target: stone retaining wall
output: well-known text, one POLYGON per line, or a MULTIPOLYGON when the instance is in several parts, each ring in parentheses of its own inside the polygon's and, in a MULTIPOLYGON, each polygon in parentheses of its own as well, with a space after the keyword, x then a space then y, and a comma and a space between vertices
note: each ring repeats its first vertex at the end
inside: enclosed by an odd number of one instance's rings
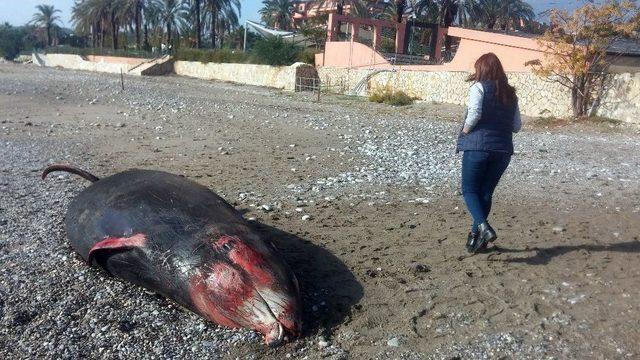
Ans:
POLYGON ((40 66, 53 67, 60 67, 69 69, 113 73, 117 74, 121 72, 133 75, 162 75, 173 71, 173 62, 169 56, 153 59, 100 56, 90 55, 86 57, 72 54, 46 54, 32 53, 33 64, 34 63, 40 66))
POLYGON ((612 80, 607 91, 603 102, 599 108, 598 115, 601 116, 619 120, 626 122, 640 124, 640 73, 627 73, 623 74, 617 74, 612 80))
POLYGON ((136 59, 135 63, 125 62, 119 63, 121 62, 90 61, 83 58, 82 56, 70 54, 48 54, 44 55, 40 54, 34 54, 34 57, 37 57, 41 60, 33 62, 49 67, 60 67, 69 69, 91 71, 97 72, 118 73, 122 72, 126 73, 137 64, 147 61, 146 59, 136 59))
MULTIPOLYGON (((395 71, 322 67, 317 70, 323 85, 336 92, 366 96, 373 90, 388 87, 394 90, 402 90, 411 96, 425 101, 466 105, 470 84, 464 80, 470 75, 466 72, 420 71, 395 71)), ((517 88, 521 113, 533 117, 541 116, 568 117, 572 115, 570 90, 557 83, 550 82, 531 73, 519 73, 513 72, 508 74, 510 83, 517 88)), ((638 74, 624 74, 616 75, 611 90, 607 93, 598 115, 628 122, 640 123, 640 73, 638 74)))
POLYGON ((226 81, 243 84, 276 88, 285 90, 294 91, 297 77, 312 77, 317 76, 317 72, 313 66, 302 63, 296 63, 290 66, 276 66, 249 64, 207 63, 183 61, 176 61, 174 65, 174 72, 178 75, 210 80, 226 81))

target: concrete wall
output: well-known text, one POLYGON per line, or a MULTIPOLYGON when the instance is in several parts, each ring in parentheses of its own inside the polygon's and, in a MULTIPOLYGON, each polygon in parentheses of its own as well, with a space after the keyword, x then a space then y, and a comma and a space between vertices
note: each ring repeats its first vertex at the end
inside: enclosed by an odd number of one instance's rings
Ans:
POLYGON ((174 72, 178 75, 210 80, 226 81, 243 84, 276 88, 292 91, 295 90, 296 78, 301 77, 312 77, 317 76, 317 72, 313 66, 301 63, 297 63, 290 66, 277 66, 246 64, 208 63, 181 61, 176 61, 174 65, 174 72))
POLYGON ((454 59, 448 64, 442 64, 448 67, 447 71, 473 71, 475 61, 484 54, 491 52, 497 54, 506 72, 530 72, 532 68, 524 65, 526 62, 534 60, 545 61, 545 54, 540 46, 535 39, 527 38, 505 34, 452 27, 448 29, 448 36, 460 38, 460 43, 454 59))
POLYGON ((91 55, 87 55, 85 59, 92 62, 108 63, 113 64, 127 64, 132 66, 137 66, 145 62, 151 61, 149 59, 141 58, 121 57, 107 56, 91 55))
MULTIPOLYGON (((96 59, 102 61, 91 61, 78 55, 66 54, 48 54, 44 55, 38 54, 39 58, 44 59, 44 66, 51 67, 60 67, 70 69, 112 73, 118 73, 122 72, 126 73, 135 66, 143 62, 149 60, 143 59, 135 59, 135 63, 131 64, 130 61, 122 62, 118 62, 117 59, 112 59, 108 62, 103 61, 105 57, 99 57, 96 59)), ((34 63, 38 63, 35 60, 34 63)))
POLYGON ((349 42, 327 41, 325 45, 325 51, 315 55, 315 62, 317 66, 344 67, 360 68, 363 67, 387 67, 391 65, 382 55, 369 46, 356 42, 349 42))
MULTIPOLYGON (((465 72, 406 71, 374 70, 323 67, 318 69, 318 74, 323 85, 339 93, 347 93, 366 96, 374 89, 389 87, 394 90, 401 90, 412 96, 425 101, 465 105, 467 101, 468 91, 471 84, 465 81, 469 73, 465 72)), ((572 116, 570 91, 559 84, 547 81, 529 72, 508 73, 510 83, 517 88, 521 113, 530 116, 544 116, 567 117, 572 116)), ((633 123, 640 123, 640 73, 616 75, 611 89, 606 96, 598 115, 633 123)))
POLYGON ((137 75, 161 75, 169 73, 173 71, 173 63, 171 58, 167 56, 155 59, 133 58, 90 55, 86 57, 70 54, 44 54, 32 53, 33 63, 40 66, 53 67, 60 67, 69 69, 113 73, 120 73, 121 71, 126 74, 137 75))

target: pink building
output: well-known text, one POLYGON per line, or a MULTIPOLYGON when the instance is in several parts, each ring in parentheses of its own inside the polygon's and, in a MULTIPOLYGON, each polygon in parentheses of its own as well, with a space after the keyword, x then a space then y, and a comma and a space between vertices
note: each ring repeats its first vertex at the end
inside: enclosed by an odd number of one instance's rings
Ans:
MULTIPOLYGON (((538 43, 536 35, 513 31, 507 33, 496 31, 477 30, 455 27, 443 28, 433 24, 420 23, 405 19, 400 23, 392 21, 358 18, 330 13, 327 25, 327 40, 324 53, 316 55, 316 66, 359 68, 392 69, 423 71, 473 71, 473 65, 476 59, 485 53, 492 52, 498 56, 507 72, 529 72, 533 69, 525 64, 534 60, 544 61, 545 53, 538 43), (449 37, 449 43, 445 40, 449 37)), ((611 72, 636 72, 640 70, 640 42, 629 40, 620 40, 608 51, 612 63, 611 72)))

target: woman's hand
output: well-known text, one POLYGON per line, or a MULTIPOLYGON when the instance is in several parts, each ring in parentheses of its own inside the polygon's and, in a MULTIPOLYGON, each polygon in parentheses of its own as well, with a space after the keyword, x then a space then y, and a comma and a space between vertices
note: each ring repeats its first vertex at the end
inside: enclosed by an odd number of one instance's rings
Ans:
POLYGON ((469 127, 465 126, 464 125, 462 132, 465 136, 466 135, 472 130, 469 127))

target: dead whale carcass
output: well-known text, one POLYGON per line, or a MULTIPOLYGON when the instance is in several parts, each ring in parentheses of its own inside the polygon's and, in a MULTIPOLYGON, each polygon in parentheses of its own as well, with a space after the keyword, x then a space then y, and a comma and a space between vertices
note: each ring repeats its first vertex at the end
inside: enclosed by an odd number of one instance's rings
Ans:
POLYGON ((253 328, 263 334, 268 345, 280 344, 287 334, 298 335, 301 330, 301 308, 298 284, 295 276, 271 243, 265 242, 252 228, 238 211, 209 189, 185 178, 165 172, 133 169, 100 179, 83 170, 65 165, 51 165, 42 174, 43 180, 51 171, 65 171, 79 175, 93 183, 79 194, 70 204, 66 219, 67 233, 72 246, 90 265, 98 265, 110 274, 157 292, 212 321, 225 326, 253 328))

